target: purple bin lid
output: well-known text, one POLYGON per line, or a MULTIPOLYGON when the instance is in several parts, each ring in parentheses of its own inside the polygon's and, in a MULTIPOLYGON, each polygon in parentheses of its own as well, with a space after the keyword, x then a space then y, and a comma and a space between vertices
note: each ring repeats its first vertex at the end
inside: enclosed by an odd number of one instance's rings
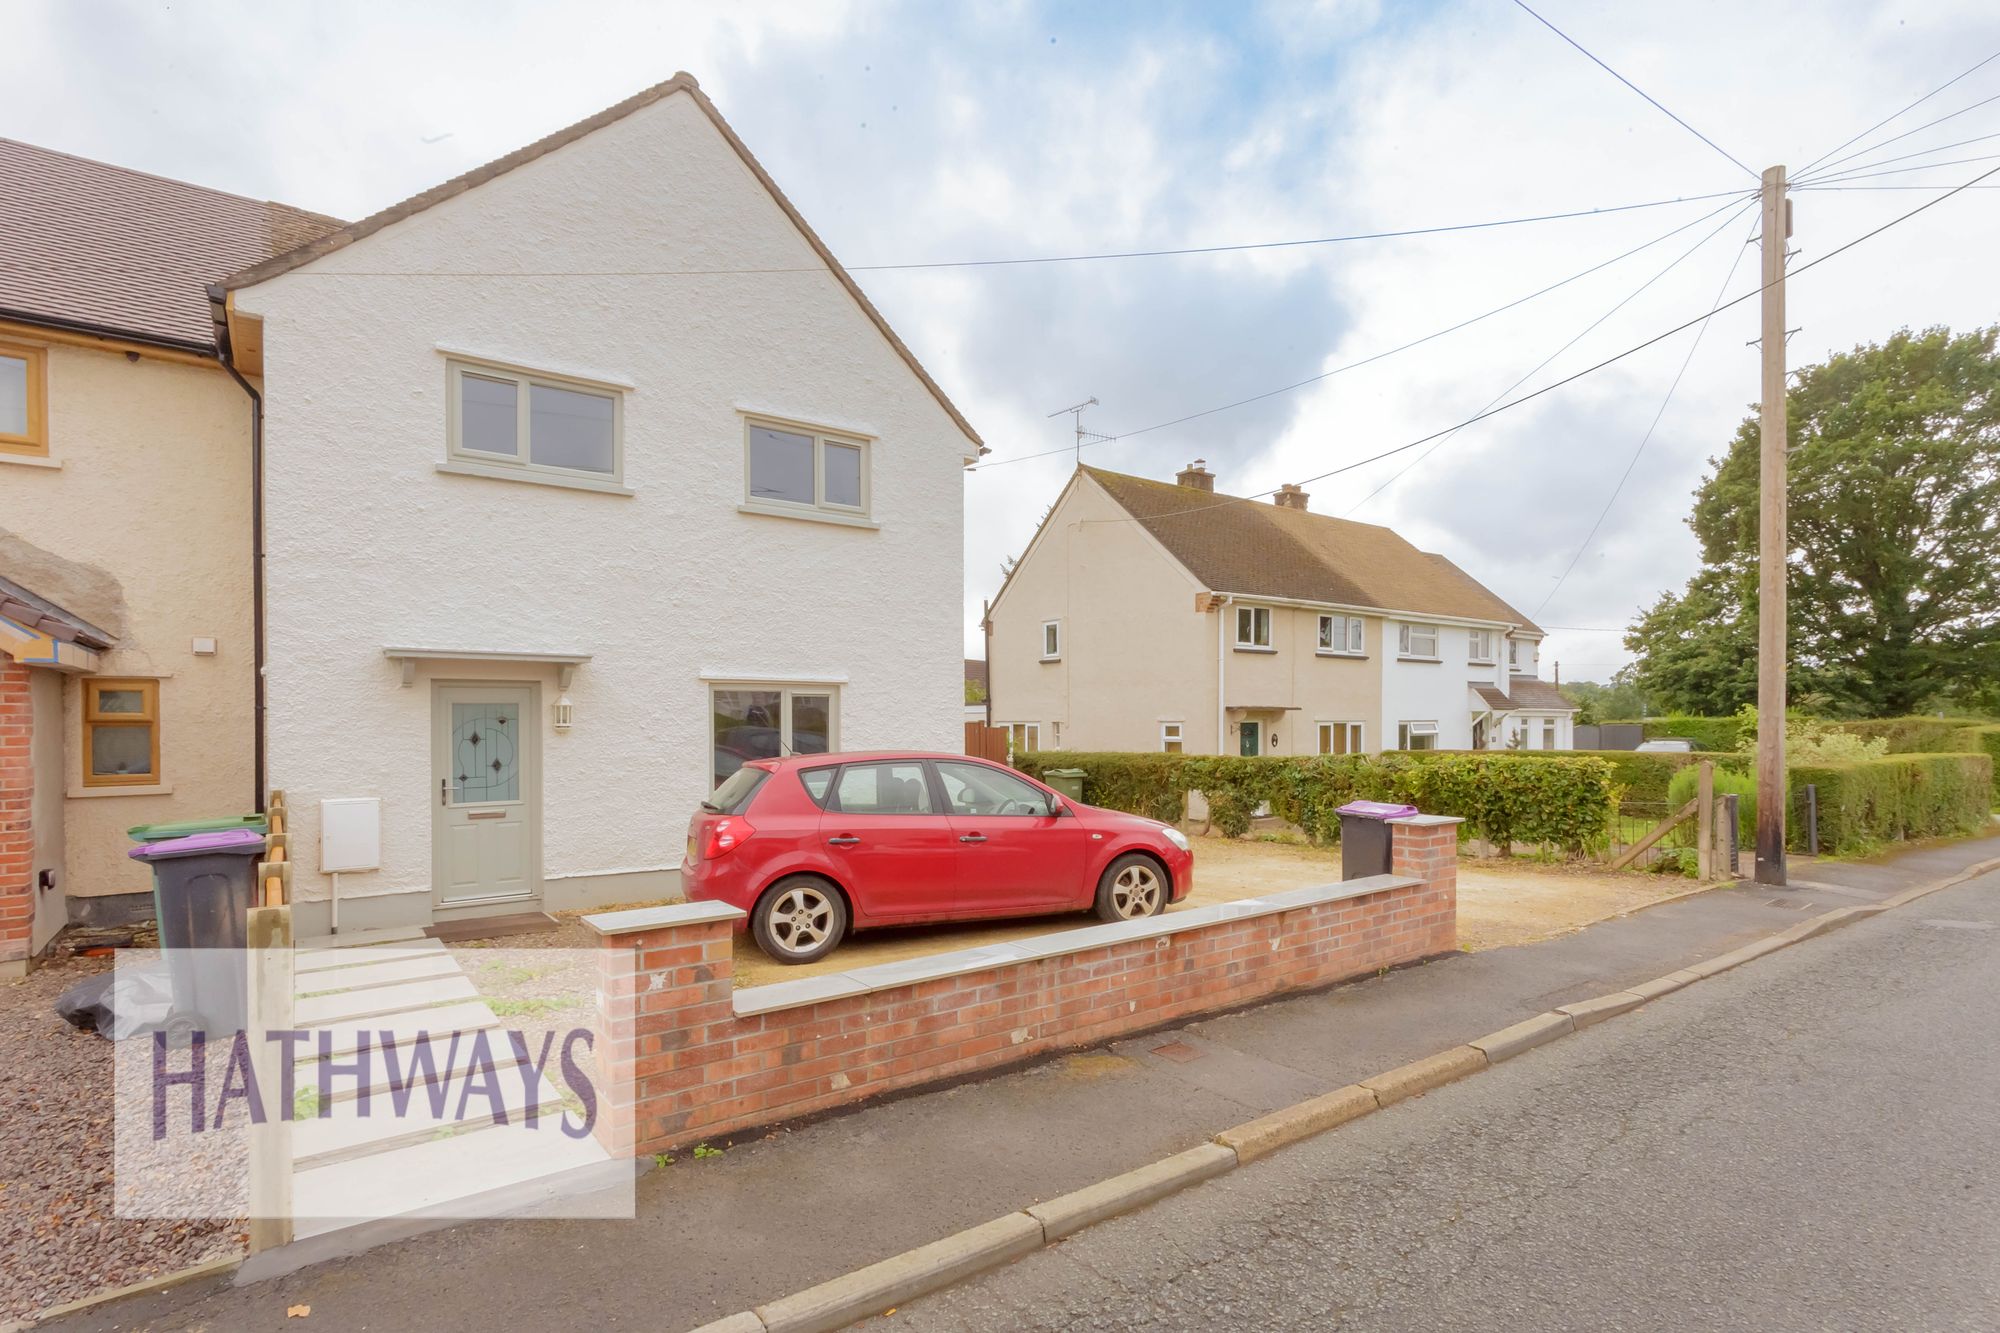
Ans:
POLYGON ((1410 805, 1361 800, 1356 800, 1339 808, 1337 813, 1386 820, 1412 817, 1420 813, 1416 807, 1410 805))
POLYGON ((206 854, 261 854, 265 848, 265 835, 251 829, 228 829, 135 846, 128 851, 129 858, 145 861, 206 854))

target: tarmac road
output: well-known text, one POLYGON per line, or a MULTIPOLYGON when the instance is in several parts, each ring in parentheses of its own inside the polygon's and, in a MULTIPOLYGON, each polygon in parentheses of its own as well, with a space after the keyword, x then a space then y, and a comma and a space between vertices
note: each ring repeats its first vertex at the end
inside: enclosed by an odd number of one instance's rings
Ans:
POLYGON ((1222 1177, 864 1326, 886 1330, 1553 1329, 2000 1329, 2000 872, 1714 977, 1575 1036, 1222 1177))

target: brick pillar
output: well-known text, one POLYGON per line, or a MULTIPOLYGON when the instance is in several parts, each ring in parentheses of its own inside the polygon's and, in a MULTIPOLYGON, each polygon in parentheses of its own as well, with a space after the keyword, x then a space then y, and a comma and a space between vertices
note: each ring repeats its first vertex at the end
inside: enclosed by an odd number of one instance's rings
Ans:
POLYGON ((681 1142, 714 1065, 734 1055, 732 932, 744 913, 721 903, 688 903, 584 917, 584 923, 600 936, 599 987, 595 1028, 595 1051, 600 1081, 595 1135, 613 1156, 643 1154, 681 1142))
POLYGON ((24 971, 29 954, 34 912, 33 862, 35 842, 32 818, 34 791, 32 744, 34 720, 29 669, 0 653, 0 975, 24 971))
POLYGON ((1431 952, 1449 952, 1457 949, 1456 922, 1456 876, 1458 834, 1462 818, 1422 814, 1392 821, 1392 874, 1425 880, 1427 887, 1417 908, 1429 929, 1428 945, 1431 952))

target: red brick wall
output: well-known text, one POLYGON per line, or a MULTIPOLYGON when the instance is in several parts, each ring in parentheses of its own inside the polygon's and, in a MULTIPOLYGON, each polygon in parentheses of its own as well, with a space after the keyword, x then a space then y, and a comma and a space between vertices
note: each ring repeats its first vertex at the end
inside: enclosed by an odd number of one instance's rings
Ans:
POLYGON ((34 911, 32 877, 35 840, 32 824, 33 782, 32 744, 33 718, 29 669, 0 653, 0 966, 28 958, 34 911))
POLYGON ((1456 949, 1456 820, 1432 826, 1398 826, 1393 840, 1396 872, 1423 882, 1266 915, 1207 923, 1170 935, 1142 937, 1056 956, 995 964, 970 973, 740 1017, 733 1010, 731 920, 669 925, 603 937, 596 1056, 602 1077, 596 1133, 614 1153, 649 1153, 922 1084, 939 1082, 1298 989, 1322 986, 1456 949))

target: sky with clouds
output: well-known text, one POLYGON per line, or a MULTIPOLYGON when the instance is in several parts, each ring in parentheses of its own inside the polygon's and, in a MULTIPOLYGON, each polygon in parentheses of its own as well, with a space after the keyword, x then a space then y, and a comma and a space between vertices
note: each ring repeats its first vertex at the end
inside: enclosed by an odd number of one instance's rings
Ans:
MULTIPOLYGON (((1538 10, 1721 147, 1706 146, 1508 0, 1235 4, 592 3, 279 4, 8 0, 10 42, 0 48, 0 134, 239 193, 357 218, 598 110, 682 68, 692 72, 839 257, 854 266, 1221 245, 1431 227, 1711 195, 1755 186, 1747 168, 1805 165, 2000 48, 2000 8, 1985 0, 1791 2, 1708 0, 1645 6, 1548 0, 1538 10)), ((1320 475, 1433 433, 1652 337, 1755 285, 1754 210, 1722 196, 1574 219, 1424 236, 1177 257, 858 274, 871 296, 987 439, 994 455, 966 481, 967 642, 976 651, 978 612, 1074 465, 1070 431, 1058 409, 1094 395, 1087 462, 1159 478, 1202 456, 1234 495, 1320 475), (1573 277, 1555 290, 1402 351, 1387 353, 1573 277)), ((1549 652, 1569 678, 1603 678, 1625 659, 1616 628, 1695 568, 1689 495, 1758 392, 1755 300, 1689 331, 1447 438, 1308 484, 1315 510, 1388 525, 1456 562, 1552 630, 1549 652), (1594 539, 1584 540, 1629 464, 1632 472, 1594 539)), ((2000 189, 1965 192, 1791 283, 1794 364, 1911 326, 1970 327, 2000 319, 2000 189)), ((1857 144, 1843 170, 2000 131, 1998 59, 1857 144), (1876 150, 1870 146, 1968 106, 1965 114, 1876 150)), ((1794 267, 1937 195, 1911 188, 1797 192, 1794 267)), ((1893 164, 1921 170, 1851 180, 1858 187, 1958 184, 1988 169, 2000 137, 1893 164)))

